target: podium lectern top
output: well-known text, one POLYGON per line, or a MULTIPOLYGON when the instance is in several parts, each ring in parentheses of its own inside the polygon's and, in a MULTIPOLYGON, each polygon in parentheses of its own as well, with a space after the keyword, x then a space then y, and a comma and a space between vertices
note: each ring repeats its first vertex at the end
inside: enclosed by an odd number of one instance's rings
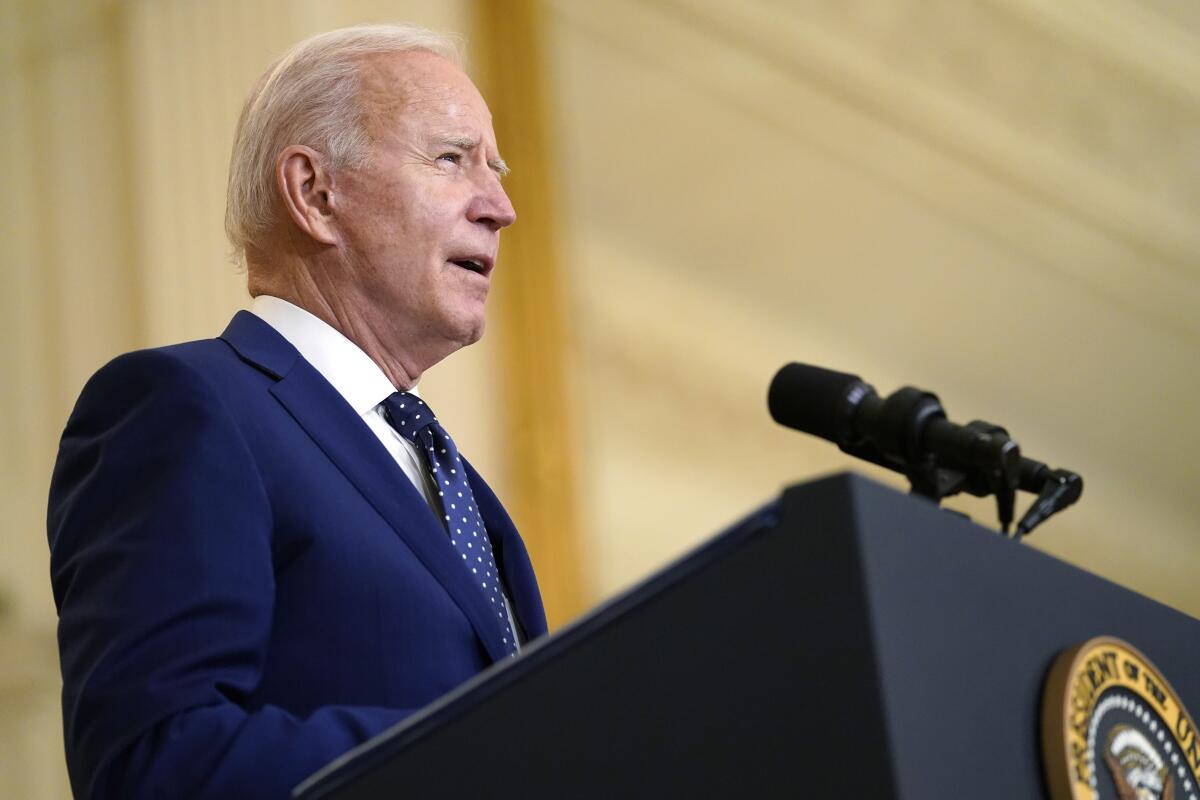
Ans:
POLYGON ((1103 633, 1132 641, 1171 678, 1185 705, 1200 707, 1200 670, 1195 669, 1200 624, 1186 615, 938 509, 857 476, 843 474, 788 489, 780 499, 599 610, 480 677, 309 779, 296 790, 300 798, 458 797, 582 798, 699 796, 703 797, 1036 798, 1044 796, 1038 730, 1042 680, 1058 651, 1103 633), (462 752, 471 752, 472 770, 460 769, 462 752))

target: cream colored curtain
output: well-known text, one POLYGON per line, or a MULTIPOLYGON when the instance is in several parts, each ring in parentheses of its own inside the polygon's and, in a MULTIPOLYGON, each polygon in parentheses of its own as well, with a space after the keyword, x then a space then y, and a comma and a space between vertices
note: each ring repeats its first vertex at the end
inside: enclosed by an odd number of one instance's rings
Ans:
MULTIPOLYGON (((568 262, 581 384, 584 513, 594 582, 604 594, 644 574, 791 482, 833 469, 858 468, 899 485, 902 481, 848 460, 831 445, 777 427, 765 413, 765 391, 774 369, 792 359, 860 373, 886 394, 906 382, 937 391, 953 420, 982 418, 1006 425, 1030 456, 1079 471, 1087 482, 1082 502, 1038 531, 1029 543, 1197 615, 1198 462, 1193 408, 1200 383, 1200 63, 1198 6, 1173 2, 993 0, 804 0, 667 0, 594 4, 546 1, 561 149, 555 155, 566 187, 565 222, 573 237, 568 262)), ((985 525, 996 519, 989 502, 957 502, 985 525)))

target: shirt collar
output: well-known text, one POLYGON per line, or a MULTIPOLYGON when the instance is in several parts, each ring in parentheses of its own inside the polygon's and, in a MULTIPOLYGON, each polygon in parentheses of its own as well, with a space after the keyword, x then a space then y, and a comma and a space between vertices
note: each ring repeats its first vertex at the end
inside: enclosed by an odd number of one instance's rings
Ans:
MULTIPOLYGON (((268 295, 259 295, 253 299, 249 310, 272 327, 299 351, 300 355, 322 375, 360 416, 371 411, 396 390, 379 366, 362 350, 338 331, 311 313, 287 301, 268 295)), ((419 396, 418 389, 414 386, 409 393, 419 396)))

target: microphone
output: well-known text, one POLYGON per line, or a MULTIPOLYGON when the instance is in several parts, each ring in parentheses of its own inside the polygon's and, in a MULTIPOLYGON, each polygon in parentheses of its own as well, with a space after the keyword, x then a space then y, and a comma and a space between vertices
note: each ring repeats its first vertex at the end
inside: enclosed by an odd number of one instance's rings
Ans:
POLYGON ((1002 427, 978 420, 962 426, 949 421, 936 395, 913 387, 904 387, 883 400, 860 376, 793 362, 781 368, 772 381, 768 394, 768 407, 772 417, 782 425, 831 441, 846 453, 907 475, 914 492, 936 501, 964 490, 977 496, 996 495, 1002 530, 1007 531, 1012 519, 1015 493, 1018 489, 1042 495, 1019 524, 1018 537, 1049 516, 1076 501, 1082 492, 1082 479, 1073 473, 1054 469, 1021 455, 1019 446, 1002 427))
POLYGON ((853 438, 853 422, 857 409, 867 397, 878 399, 874 388, 855 375, 793 362, 780 369, 772 380, 768 394, 768 408, 773 419, 780 424, 842 445, 853 438))

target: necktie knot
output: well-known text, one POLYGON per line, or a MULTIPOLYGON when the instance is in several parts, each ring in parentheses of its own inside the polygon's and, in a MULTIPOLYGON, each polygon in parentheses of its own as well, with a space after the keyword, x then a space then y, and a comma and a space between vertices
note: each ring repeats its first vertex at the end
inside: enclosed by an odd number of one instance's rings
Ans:
POLYGON ((415 443, 418 433, 426 427, 436 422, 436 417, 431 408, 416 396, 407 392, 395 392, 382 402, 390 417, 392 426, 405 438, 415 443))

